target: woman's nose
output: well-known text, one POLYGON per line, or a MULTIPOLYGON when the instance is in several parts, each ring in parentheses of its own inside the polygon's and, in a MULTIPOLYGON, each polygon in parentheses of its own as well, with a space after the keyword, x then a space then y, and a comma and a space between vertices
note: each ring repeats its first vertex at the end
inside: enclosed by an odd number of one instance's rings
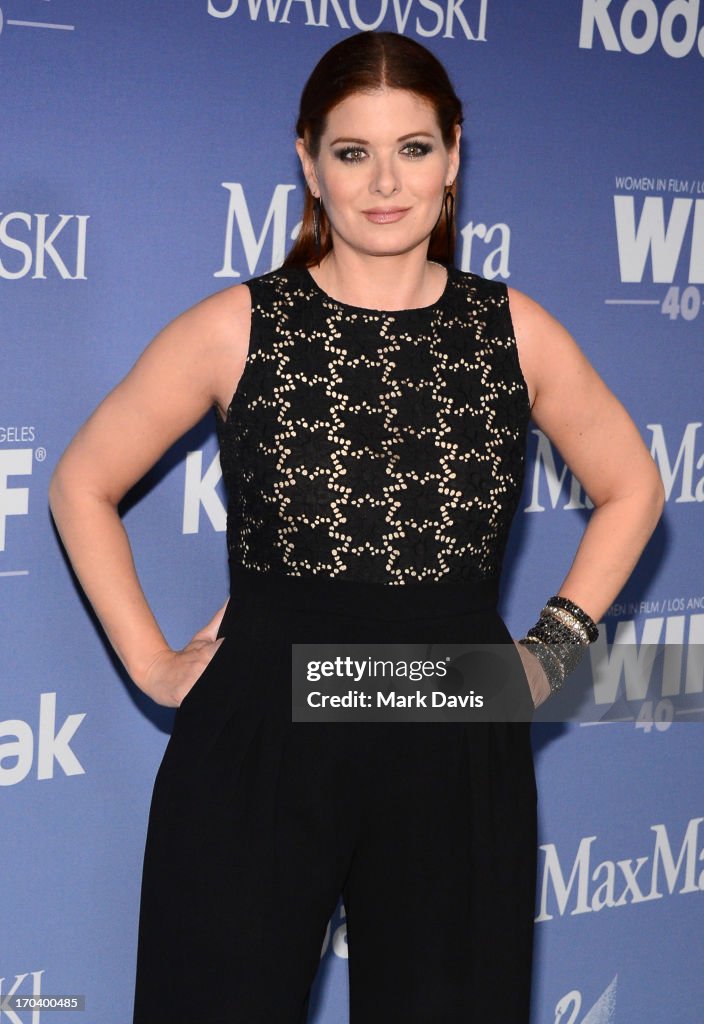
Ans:
POLYGON ((393 159, 381 158, 374 161, 372 179, 370 183, 370 190, 377 194, 388 196, 400 190, 400 183, 398 169, 393 159))

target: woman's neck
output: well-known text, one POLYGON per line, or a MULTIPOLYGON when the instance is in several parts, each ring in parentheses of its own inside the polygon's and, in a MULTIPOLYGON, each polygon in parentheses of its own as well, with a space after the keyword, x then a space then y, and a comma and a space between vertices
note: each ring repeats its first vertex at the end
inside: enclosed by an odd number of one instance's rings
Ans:
POLYGON ((426 253, 410 253, 391 256, 371 256, 332 250, 319 265, 309 269, 317 285, 332 298, 349 305, 382 310, 398 310, 433 305, 442 295, 447 279, 446 270, 439 264, 428 261, 426 253))

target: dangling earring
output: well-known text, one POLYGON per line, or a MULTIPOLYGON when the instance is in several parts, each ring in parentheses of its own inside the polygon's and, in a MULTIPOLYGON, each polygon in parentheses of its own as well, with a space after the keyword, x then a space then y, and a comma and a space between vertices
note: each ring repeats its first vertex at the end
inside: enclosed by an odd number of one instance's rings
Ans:
POLYGON ((447 264, 452 263, 454 255, 453 248, 453 230, 454 210, 455 202, 453 193, 449 190, 453 186, 449 185, 444 198, 444 207, 447 245, 447 264))
POLYGON ((321 217, 320 213, 321 209, 321 201, 319 196, 313 196, 313 235, 317 258, 319 264, 321 257, 321 217))

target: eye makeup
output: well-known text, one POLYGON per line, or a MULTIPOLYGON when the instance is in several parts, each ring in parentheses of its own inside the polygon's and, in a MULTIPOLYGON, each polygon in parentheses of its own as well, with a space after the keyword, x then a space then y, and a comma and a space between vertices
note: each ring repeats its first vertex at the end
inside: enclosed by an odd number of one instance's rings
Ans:
POLYGON ((412 150, 416 152, 406 154, 415 158, 426 155, 433 151, 433 147, 432 144, 419 140, 410 140, 404 144, 404 150, 412 150))
MULTIPOLYGON (((401 152, 412 159, 417 159, 427 155, 433 151, 433 145, 427 142, 418 139, 414 140, 412 139, 404 142, 401 152)), ((359 145, 350 145, 334 150, 335 157, 343 162, 354 163, 360 163, 367 155, 366 150, 359 145)))
POLYGON ((348 145, 338 150, 334 150, 335 157, 343 162, 354 163, 360 162, 366 155, 365 151, 361 147, 354 145, 348 145))

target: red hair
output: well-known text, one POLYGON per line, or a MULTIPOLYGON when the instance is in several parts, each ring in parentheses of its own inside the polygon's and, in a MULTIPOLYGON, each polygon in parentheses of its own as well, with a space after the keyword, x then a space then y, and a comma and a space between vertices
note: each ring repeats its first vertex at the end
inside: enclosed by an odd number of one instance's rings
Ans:
MULTIPOLYGON (((368 31, 347 37, 325 53, 312 72, 302 92, 296 130, 311 157, 316 160, 329 112, 350 95, 360 92, 373 92, 383 88, 403 89, 413 93, 430 104, 434 110, 445 146, 449 149, 455 144, 455 127, 463 122, 462 105, 454 90, 444 67, 432 53, 416 41, 397 33, 368 31)), ((318 263, 332 248, 330 224, 324 209, 320 206, 320 247, 315 244, 313 222, 314 199, 306 187, 302 224, 298 235, 284 262, 284 266, 311 266, 318 263)), ((429 239, 428 259, 450 263, 455 243, 454 217, 448 224, 446 203, 429 239)), ((447 190, 456 201, 457 186, 456 180, 447 190)))

